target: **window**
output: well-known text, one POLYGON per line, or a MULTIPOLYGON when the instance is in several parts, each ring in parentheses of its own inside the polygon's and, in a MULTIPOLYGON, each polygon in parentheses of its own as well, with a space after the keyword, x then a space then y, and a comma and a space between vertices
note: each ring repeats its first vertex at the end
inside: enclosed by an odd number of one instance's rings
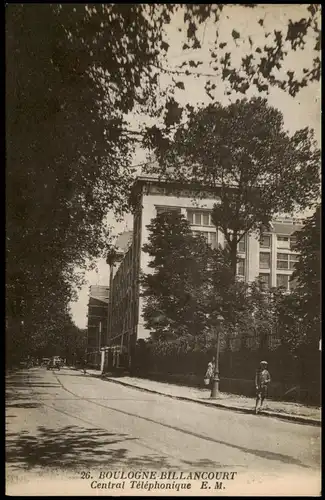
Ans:
POLYGON ((205 211, 199 211, 187 210, 187 219, 190 224, 204 226, 213 226, 213 224, 211 220, 211 215, 209 212, 205 211))
POLYGON ((290 249, 290 240, 289 236, 277 236, 277 248, 290 249))
POLYGON ((288 290, 289 286, 289 280, 290 276, 289 275, 277 274, 277 278, 276 283, 277 283, 277 287, 282 287, 288 290))
POLYGON ((210 214, 208 213, 203 213, 203 225, 205 226, 209 226, 210 224, 210 214))
POLYGON ((201 236, 206 240, 207 244, 212 245, 210 246, 214 249, 217 248, 217 232, 199 231, 193 231, 193 234, 196 236, 200 235, 201 236))
POLYGON ((298 260, 298 255, 292 254, 289 255, 289 260, 290 270, 293 270, 295 267, 295 265, 298 260))
POLYGON ((201 225, 201 215, 203 215, 199 212, 195 212, 194 215, 194 224, 199 225, 201 225))
POLYGON ((237 274, 240 276, 245 276, 245 259, 241 258, 240 258, 237 263, 237 274))
POLYGON ((211 247, 214 249, 217 248, 217 233, 215 232, 210 232, 209 235, 211 247))
POLYGON ((245 253, 246 247, 246 236, 242 236, 244 237, 239 241, 237 249, 238 249, 238 252, 245 253))
POLYGON ((293 270, 298 259, 298 256, 294 254, 284 253, 277 253, 277 269, 293 270))
POLYGON ((260 269, 269 269, 270 267, 270 253, 262 252, 260 252, 260 269))
POLYGON ((270 248, 271 246, 271 237, 268 235, 261 235, 260 243, 260 247, 263 248, 270 248))
POLYGON ((271 278, 270 274, 262 273, 263 274, 259 274, 259 280, 268 287, 272 286, 271 285, 271 278))
POLYGON ((191 211, 187 211, 187 219, 190 224, 193 224, 194 222, 194 213, 191 211))
POLYGON ((293 247, 296 244, 297 240, 295 236, 291 236, 290 239, 290 249, 294 250, 293 247))
POLYGON ((277 253, 277 269, 289 269, 289 254, 281 253, 277 253))
POLYGON ((157 215, 158 215, 162 213, 170 213, 175 212, 179 214, 181 214, 181 208, 177 207, 169 207, 157 206, 156 209, 157 215))
POLYGON ((291 276, 289 275, 277 274, 277 287, 281 287, 285 288, 286 291, 292 291, 297 285, 297 284, 296 280, 291 281, 291 276))

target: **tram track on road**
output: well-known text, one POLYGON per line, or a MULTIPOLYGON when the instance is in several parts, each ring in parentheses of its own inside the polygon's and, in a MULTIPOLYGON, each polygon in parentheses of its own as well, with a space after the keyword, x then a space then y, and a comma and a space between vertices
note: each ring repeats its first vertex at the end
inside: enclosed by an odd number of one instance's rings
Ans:
POLYGON ((76 397, 77 395, 81 400, 89 402, 99 407, 119 413, 130 417, 135 418, 149 422, 175 431, 184 434, 204 440, 221 444, 220 441, 216 441, 215 439, 205 435, 192 431, 158 421, 151 418, 147 417, 109 406, 96 402, 91 399, 86 397, 80 396, 66 388, 56 375, 54 374, 58 382, 65 391, 76 397))
MULTIPOLYGON (((62 389, 74 398, 52 398, 53 403, 57 400, 63 401, 64 400, 83 401, 104 409, 115 412, 134 418, 147 421, 154 424, 173 429, 173 430, 188 434, 198 438, 204 438, 204 437, 180 428, 173 428, 175 427, 155 420, 122 410, 117 409, 113 407, 102 404, 93 400, 96 398, 90 398, 81 396, 66 388, 59 378, 59 375, 53 372, 53 374, 57 382, 62 389)), ((59 409, 52 405, 44 403, 44 400, 41 400, 43 406, 57 412, 86 424, 94 428, 99 428, 105 431, 110 431, 101 425, 96 425, 92 422, 83 418, 59 409)), ((165 452, 159 448, 152 447, 142 441, 141 442, 140 446, 152 452, 158 453, 163 455, 167 458, 175 458, 174 454, 165 452)), ((231 466, 220 464, 216 464, 220 468, 225 468, 231 466)), ((126 440, 138 440, 138 438, 126 438, 126 440)), ((114 398, 115 402, 122 399, 114 398)), ((241 465, 237 465, 237 467, 242 467, 241 465)))
MULTIPOLYGON (((53 374, 63 390, 75 397, 76 397, 83 401, 88 402, 98 407, 118 413, 154 424, 198 439, 227 446, 233 447, 233 445, 210 437, 209 436, 175 426, 154 420, 154 419, 129 412, 96 402, 91 398, 80 396, 72 391, 66 388, 59 378, 59 376, 54 373, 53 374)), ((166 453, 159 449, 154 448, 147 445, 142 445, 146 448, 156 452, 163 453, 167 457, 175 457, 170 453, 166 453)), ((232 465, 221 464, 217 463, 218 467, 224 468, 229 467, 246 467, 241 464, 230 464, 232 465)))
MULTIPOLYGON (((80 397, 80 399, 102 408, 121 414, 157 425, 180 433, 189 436, 196 438, 202 441, 205 441, 219 445, 225 446, 231 449, 253 455, 256 457, 264 458, 268 461, 278 461, 287 463, 290 462, 304 469, 310 469, 311 467, 289 456, 285 456, 275 452, 265 452, 245 447, 229 442, 196 432, 155 420, 151 418, 140 415, 99 403, 85 397, 80 396, 66 388, 63 383, 59 380, 58 376, 54 374, 58 383, 61 385, 64 390, 74 396, 80 397)), ((240 467, 246 468, 246 466, 242 464, 232 464, 231 467, 240 467)), ((218 467, 230 467, 230 465, 218 464, 218 467)), ((167 456, 173 456, 173 455, 163 452, 167 456)))

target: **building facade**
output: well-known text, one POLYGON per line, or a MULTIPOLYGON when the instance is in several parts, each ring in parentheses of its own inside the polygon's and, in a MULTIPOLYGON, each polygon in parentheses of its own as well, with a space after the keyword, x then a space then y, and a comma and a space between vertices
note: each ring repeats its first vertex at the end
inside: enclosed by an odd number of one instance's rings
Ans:
MULTIPOLYGON (((108 328, 107 345, 119 345, 126 348, 131 356, 137 340, 148 338, 151 333, 145 328, 142 313, 144 304, 140 292, 139 279, 140 271, 144 273, 150 272, 148 265, 150 257, 142 250, 143 246, 148 240, 149 234, 147 227, 155 216, 164 211, 175 211, 184 215, 190 224, 194 234, 202 234, 208 243, 215 248, 220 244, 224 245, 224 234, 214 226, 211 219, 211 213, 214 205, 220 200, 216 191, 208 190, 204 193, 182 186, 165 182, 149 177, 139 177, 134 184, 133 191, 134 220, 132 242, 119 265, 111 284, 111 327, 108 328)), ((290 249, 293 242, 293 233, 301 228, 302 220, 294 219, 287 217, 279 217, 272 223, 270 232, 264 234, 259 239, 256 234, 248 234, 239 242, 237 272, 238 276, 247 282, 252 282, 258 277, 268 286, 272 287, 279 286, 285 287, 288 292, 294 287, 294 283, 289 281, 298 255, 290 249)))
POLYGON ((90 366, 99 367, 101 360, 101 348, 106 342, 106 338, 108 314, 109 290, 109 286, 94 285, 89 288, 88 314, 87 335, 87 362, 90 366))

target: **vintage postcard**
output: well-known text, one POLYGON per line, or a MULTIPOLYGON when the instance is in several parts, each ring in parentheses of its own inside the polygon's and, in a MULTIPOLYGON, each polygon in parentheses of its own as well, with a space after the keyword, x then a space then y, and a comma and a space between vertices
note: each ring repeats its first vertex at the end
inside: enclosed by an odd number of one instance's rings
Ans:
POLYGON ((320 4, 7 4, 6 10, 6 495, 11 496, 208 496, 321 496, 321 296, 320 227, 321 213, 320 150, 321 8, 320 4))

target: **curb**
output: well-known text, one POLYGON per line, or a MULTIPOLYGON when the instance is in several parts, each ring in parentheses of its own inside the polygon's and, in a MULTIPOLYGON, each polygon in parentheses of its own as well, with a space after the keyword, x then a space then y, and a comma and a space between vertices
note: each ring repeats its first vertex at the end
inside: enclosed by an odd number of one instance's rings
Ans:
MULTIPOLYGON (((155 390, 137 386, 130 383, 114 379, 109 376, 106 376, 102 374, 94 374, 86 373, 86 375, 96 378, 125 386, 144 392, 146 392, 163 396, 178 400, 192 402, 203 405, 207 407, 213 407, 219 409, 234 411, 247 414, 256 415, 251 409, 238 406, 231 406, 217 402, 212 402, 210 403, 193 398, 184 396, 179 396, 168 394, 155 390)), ((321 421, 310 417, 299 416, 269 411, 264 411, 258 416, 270 417, 293 422, 305 425, 321 426, 321 421)))
MULTIPOLYGON (((236 411, 237 412, 255 415, 251 409, 237 406, 231 406, 221 403, 214 402, 210 403, 193 398, 184 396, 177 396, 169 394, 146 388, 139 387, 129 383, 121 381, 102 375, 93 375, 97 378, 108 381, 128 387, 136 389, 140 391, 147 392, 167 397, 174 399, 197 403, 208 407, 212 407, 220 409, 236 411)), ((283 420, 286 420, 302 424, 316 426, 321 426, 321 421, 309 417, 290 415, 291 414, 280 413, 269 411, 265 411, 258 415, 260 416, 271 417, 283 420)))

